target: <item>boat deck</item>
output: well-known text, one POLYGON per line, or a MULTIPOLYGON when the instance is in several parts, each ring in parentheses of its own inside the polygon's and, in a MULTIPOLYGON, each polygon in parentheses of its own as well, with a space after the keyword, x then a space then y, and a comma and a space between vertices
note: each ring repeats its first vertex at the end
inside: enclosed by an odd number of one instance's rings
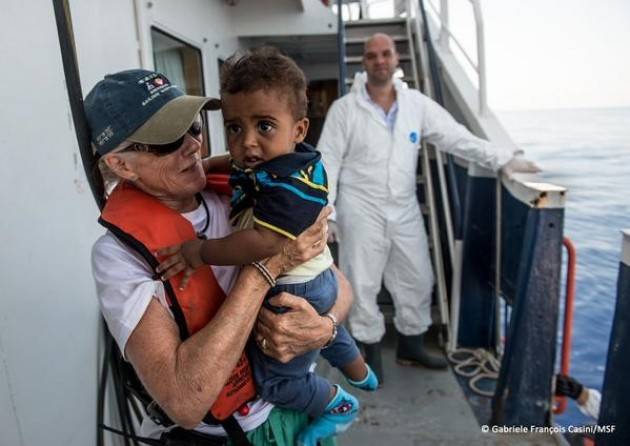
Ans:
MULTIPOLYGON (((359 398, 362 405, 360 418, 348 431, 338 437, 339 446, 380 446, 385 445, 408 446, 431 445, 555 445, 558 441, 552 436, 543 434, 529 435, 483 433, 467 400, 452 370, 437 371, 420 368, 399 366, 395 361, 395 338, 389 334, 384 340, 383 359, 385 379, 384 387, 375 392, 366 392, 350 387, 339 372, 322 363, 318 367, 320 373, 328 376, 331 381, 338 382, 351 391, 359 398)), ((393 333, 395 328, 388 326, 388 333, 393 333)))

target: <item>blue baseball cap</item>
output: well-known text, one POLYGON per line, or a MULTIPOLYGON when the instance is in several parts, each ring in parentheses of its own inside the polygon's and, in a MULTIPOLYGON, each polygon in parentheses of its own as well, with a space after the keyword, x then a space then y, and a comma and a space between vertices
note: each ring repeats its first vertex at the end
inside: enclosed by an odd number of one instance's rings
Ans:
POLYGON ((202 109, 217 110, 221 107, 220 100, 206 97, 186 95, 163 75, 156 72, 139 69, 133 69, 108 75, 94 86, 84 100, 85 111, 91 134, 91 141, 101 155, 105 155, 125 141, 149 144, 166 144, 174 141, 184 135, 202 109))

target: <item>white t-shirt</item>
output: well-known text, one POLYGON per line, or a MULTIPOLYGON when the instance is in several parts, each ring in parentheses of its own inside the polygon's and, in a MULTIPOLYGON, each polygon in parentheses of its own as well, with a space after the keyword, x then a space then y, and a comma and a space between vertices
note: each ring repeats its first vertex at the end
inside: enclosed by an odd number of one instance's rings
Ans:
MULTIPOLYGON (((108 231, 95 242, 92 251, 92 268, 101 310, 112 334, 123 354, 128 339, 143 315, 152 299, 156 299, 168 309, 165 291, 162 282, 153 280, 153 272, 140 255, 128 248, 108 231)), ((230 210, 228 198, 209 191, 203 191, 202 196, 209 210, 208 226, 204 233, 208 239, 225 237, 232 232, 228 219, 230 210)), ((245 418, 235 413, 235 417, 245 431, 253 430, 266 420, 274 405, 257 399, 251 404, 249 413, 245 418)), ((211 266, 215 276, 223 291, 227 294, 235 282, 238 272, 238 266, 211 266)), ((191 222, 196 232, 202 231, 206 223, 206 212, 201 204, 197 209, 181 215, 191 222)), ((163 432, 164 428, 145 418, 142 423, 140 435, 156 438, 163 432)), ((226 435, 221 426, 212 426, 202 423, 195 429, 212 435, 226 435)))

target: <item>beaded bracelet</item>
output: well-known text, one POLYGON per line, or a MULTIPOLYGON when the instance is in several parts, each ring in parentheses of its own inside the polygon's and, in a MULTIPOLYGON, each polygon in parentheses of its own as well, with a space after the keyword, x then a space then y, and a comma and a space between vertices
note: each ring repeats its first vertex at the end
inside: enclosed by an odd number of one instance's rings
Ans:
POLYGON ((261 274, 265 279, 271 287, 277 286, 276 285, 276 281, 275 279, 265 265, 258 261, 254 262, 250 264, 255 267, 261 274))

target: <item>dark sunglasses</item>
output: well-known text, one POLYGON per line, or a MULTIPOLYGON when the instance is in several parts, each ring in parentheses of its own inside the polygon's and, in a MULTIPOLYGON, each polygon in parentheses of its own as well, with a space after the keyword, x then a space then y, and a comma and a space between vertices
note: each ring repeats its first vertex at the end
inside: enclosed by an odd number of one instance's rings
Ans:
MULTIPOLYGON (((154 144, 134 143, 120 152, 132 151, 147 152, 153 153, 157 156, 163 156, 168 155, 178 150, 183 145, 186 134, 185 134, 171 143, 161 144, 154 144)), ((203 130, 203 119, 200 115, 192 124, 186 133, 196 138, 200 136, 203 130)))

